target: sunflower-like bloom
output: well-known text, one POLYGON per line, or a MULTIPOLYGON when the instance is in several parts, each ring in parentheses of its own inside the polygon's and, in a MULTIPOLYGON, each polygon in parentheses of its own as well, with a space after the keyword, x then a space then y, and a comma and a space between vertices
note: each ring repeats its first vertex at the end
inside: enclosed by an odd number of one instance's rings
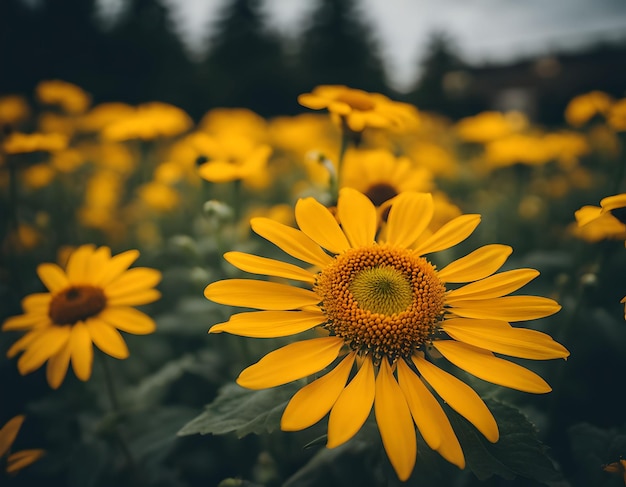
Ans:
POLYGON ((626 245, 626 193, 624 193, 603 198, 600 202, 600 207, 589 205, 584 206, 575 212, 575 216, 578 226, 575 230, 576 235, 588 241, 594 242, 606 239, 625 240, 626 245))
POLYGON ((0 430, 0 459, 4 463, 4 458, 6 454, 6 473, 13 474, 33 463, 44 455, 44 450, 40 449, 33 449, 23 450, 11 453, 10 449, 16 438, 25 418, 23 415, 18 415, 9 420, 0 430))
POLYGON ((366 127, 383 128, 405 128, 417 126, 419 118, 417 110, 414 106, 404 103, 393 101, 380 93, 370 93, 362 90, 350 88, 342 85, 321 85, 314 88, 313 92, 299 95, 298 101, 301 105, 315 110, 328 109, 334 119, 338 121, 344 121, 353 132, 362 132, 366 127))
POLYGON ((272 352, 240 373, 236 383, 251 390, 269 388, 304 378, 331 366, 328 372, 302 388, 292 397, 281 418, 282 430, 300 430, 315 424, 330 412, 327 447, 334 448, 351 439, 363 425, 373 407, 384 448, 400 480, 410 477, 417 457, 415 423, 428 445, 457 467, 465 467, 464 453, 443 409, 430 387, 452 408, 467 419, 492 443, 499 439, 499 429, 493 416, 476 391, 432 362, 438 355, 483 380, 530 393, 548 393, 551 387, 534 372, 493 354, 540 360, 569 356, 567 349, 540 331, 513 327, 508 323, 545 317, 559 311, 560 305, 548 298, 521 295, 507 296, 539 275, 535 269, 520 269, 496 273, 512 251, 505 245, 486 245, 439 270, 423 256, 450 248, 468 237, 480 222, 480 215, 463 215, 452 220, 432 235, 423 237, 434 211, 431 194, 404 192, 396 197, 383 228, 379 230, 376 208, 366 196, 350 187, 341 189, 335 215, 312 198, 299 199, 294 212, 299 230, 264 218, 251 219, 252 230, 292 256, 314 267, 313 271, 292 264, 239 252, 226 252, 225 259, 243 271, 302 282, 308 289, 283 283, 233 278, 208 284, 204 293, 207 298, 221 304, 260 309, 233 315, 227 322, 214 325, 209 331, 263 338, 286 336, 317 328, 324 335, 292 343, 272 352), (448 283, 470 283, 450 290, 448 283))
POLYGON ((78 247, 69 257, 65 271, 58 265, 51 263, 39 264, 37 273, 49 292, 32 294, 21 300, 24 314, 8 318, 2 326, 2 331, 19 330, 29 330, 6 353, 11 358, 22 352, 17 364, 20 374, 25 375, 38 369, 47 361, 47 379, 50 387, 57 389, 65 379, 70 359, 76 376, 85 382, 91 377, 93 360, 93 343, 105 353, 119 359, 127 358, 129 353, 126 343, 118 330, 134 334, 150 334, 156 329, 152 318, 132 307, 154 302, 161 294, 153 287, 161 280, 161 273, 153 269, 140 267, 129 269, 130 265, 140 256, 138 250, 131 250, 112 256, 109 247, 98 248, 91 244, 78 247))
POLYGON ((599 114, 606 115, 610 109, 614 101, 612 97, 606 93, 601 91, 593 91, 576 96, 567 104, 564 115, 567 122, 574 127, 578 127, 582 126, 595 116, 599 114))
POLYGON ((83 114, 88 108, 91 103, 91 99, 90 95, 77 85, 61 80, 47 80, 39 83, 36 88, 36 95, 39 101, 45 104, 57 105, 63 109, 67 114, 83 114))
POLYGON ((101 135, 105 141, 122 141, 135 139, 150 140, 165 137, 173 137, 186 131, 193 125, 193 121, 186 112, 175 106, 160 102, 149 102, 136 107, 134 111, 126 116, 114 120, 103 127, 101 135))
POLYGON ((13 132, 3 141, 3 149, 5 153, 10 154, 28 153, 42 151, 51 152, 63 150, 68 146, 68 136, 57 133, 35 133, 25 134, 27 133, 13 132))

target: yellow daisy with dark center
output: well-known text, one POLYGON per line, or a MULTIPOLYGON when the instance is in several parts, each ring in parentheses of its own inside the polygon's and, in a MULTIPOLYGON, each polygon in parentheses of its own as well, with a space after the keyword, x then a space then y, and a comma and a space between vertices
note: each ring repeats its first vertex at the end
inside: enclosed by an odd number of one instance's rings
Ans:
POLYGON ((376 207, 366 195, 351 188, 342 188, 334 214, 312 198, 300 199, 294 208, 298 229, 262 217, 250 220, 254 231, 303 263, 306 267, 240 252, 228 252, 224 258, 243 271, 301 283, 298 287, 287 282, 233 278, 208 284, 205 297, 221 304, 259 309, 232 315, 227 322, 214 325, 210 331, 260 338, 282 337, 317 328, 322 336, 297 341, 272 352, 240 373, 236 383, 251 389, 269 388, 328 371, 303 387, 291 398, 281 418, 281 429, 294 431, 309 427, 329 414, 327 447, 334 448, 351 439, 363 425, 373 409, 386 453, 401 481, 409 478, 415 464, 417 449, 415 425, 428 445, 461 469, 465 466, 463 450, 439 401, 443 401, 469 421, 491 442, 498 441, 499 433, 495 419, 478 394, 466 384, 433 363, 441 357, 485 381, 531 393, 548 393, 551 387, 535 373, 496 354, 536 360, 568 357, 569 352, 545 333, 511 326, 510 322, 531 320, 551 315, 561 308, 555 301, 540 296, 510 295, 540 274, 534 269, 518 269, 497 273, 513 249, 503 245, 485 245, 439 270, 424 256, 447 249, 466 239, 480 223, 480 215, 463 215, 453 219, 432 234, 427 228, 434 214, 433 198, 429 193, 402 192, 392 200, 386 220, 381 223, 376 207), (448 288, 449 283, 465 285, 448 288))
POLYGON ((37 269, 38 275, 50 292, 32 294, 21 300, 24 314, 8 318, 2 326, 2 331, 28 331, 6 352, 9 359, 23 352, 18 361, 18 370, 23 375, 33 372, 47 362, 47 381, 52 388, 58 388, 64 380, 70 361, 77 377, 85 382, 91 376, 93 360, 93 343, 105 353, 119 359, 128 358, 129 351, 120 331, 136 334, 149 334, 155 330, 155 323, 150 317, 134 308, 158 300, 160 292, 153 288, 160 282, 161 274, 158 270, 142 267, 128 268, 139 256, 138 250, 131 250, 112 256, 109 247, 97 248, 93 245, 82 245, 71 253, 65 270, 55 264, 49 263, 40 264, 37 269))

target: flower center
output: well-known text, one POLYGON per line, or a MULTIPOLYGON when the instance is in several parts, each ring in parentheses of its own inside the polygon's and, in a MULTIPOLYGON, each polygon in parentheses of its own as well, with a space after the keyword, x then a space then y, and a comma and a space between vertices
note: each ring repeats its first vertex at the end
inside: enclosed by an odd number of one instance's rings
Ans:
POLYGON ((88 285, 73 285, 54 295, 49 306, 49 316, 54 324, 59 325, 75 324, 76 322, 85 320, 100 313, 106 306, 106 297, 100 288, 88 285))
POLYGON ((396 196, 398 193, 395 188, 391 185, 386 183, 377 183, 370 186, 365 193, 365 194, 372 202, 375 206, 379 206, 396 196))
POLYGON ((347 91, 343 92, 337 96, 336 100, 348 104, 352 108, 356 110, 365 111, 372 110, 375 106, 368 94, 357 91, 347 91))
POLYGON ((362 353, 371 353, 375 361, 387 356, 392 361, 399 357, 408 357, 432 336, 444 310, 445 286, 438 278, 434 267, 425 259, 416 255, 412 250, 375 244, 370 246, 350 250, 338 256, 335 261, 318 275, 315 288, 321 299, 320 306, 327 317, 326 328, 332 333, 343 338, 352 349, 362 353))

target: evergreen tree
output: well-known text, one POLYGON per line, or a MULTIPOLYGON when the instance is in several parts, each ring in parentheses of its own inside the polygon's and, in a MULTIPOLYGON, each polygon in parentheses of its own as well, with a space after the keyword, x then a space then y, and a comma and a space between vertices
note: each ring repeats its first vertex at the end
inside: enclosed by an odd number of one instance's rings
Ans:
POLYGON ((210 50, 203 67, 212 107, 246 107, 266 117, 291 112, 295 106, 295 99, 298 93, 291 78, 290 67, 279 38, 265 27, 258 10, 259 0, 235 0, 226 5, 217 24, 215 33, 210 41, 210 50))
POLYGON ((443 32, 436 32, 430 38, 424 59, 421 63, 421 75, 415 89, 406 96, 408 102, 415 104, 420 109, 438 112, 453 117, 463 116, 467 114, 466 100, 462 100, 456 97, 454 91, 454 73, 459 73, 465 68, 465 64, 456 53, 452 40, 443 32))
POLYGON ((355 0, 321 0, 320 5, 312 17, 310 26, 303 32, 299 58, 301 70, 305 77, 307 91, 320 84, 342 84, 372 92, 388 92, 383 66, 376 43, 371 35, 371 28, 367 26, 356 10, 355 0))

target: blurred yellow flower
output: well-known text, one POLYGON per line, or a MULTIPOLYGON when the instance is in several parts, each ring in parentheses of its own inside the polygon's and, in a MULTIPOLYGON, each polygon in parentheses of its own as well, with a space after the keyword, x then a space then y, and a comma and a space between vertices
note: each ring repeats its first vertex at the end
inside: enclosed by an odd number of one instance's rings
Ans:
POLYGON ((231 134, 235 133, 240 134, 259 143, 266 143, 268 139, 268 132, 267 121, 262 117, 249 109, 239 108, 215 108, 206 113, 201 120, 198 127, 201 130, 217 137, 227 134, 231 134))
POLYGON ((579 95, 573 98, 566 107, 564 115, 567 123, 575 127, 581 127, 596 115, 606 115, 613 102, 613 100, 611 96, 601 91, 591 91, 591 92, 579 95))
POLYGON ((358 89, 351 88, 341 85, 319 85, 310 93, 298 95, 298 101, 301 105, 315 110, 328 109, 333 119, 346 124, 349 129, 355 132, 362 132, 366 127, 383 128, 415 128, 419 122, 418 110, 413 106, 408 104, 394 101, 379 93, 371 93, 358 89))
POLYGON ((48 105, 57 105, 61 107, 63 111, 69 114, 75 115, 83 113, 87 110, 91 102, 91 97, 83 89, 76 85, 62 80, 49 80, 40 82, 36 87, 35 92, 39 101, 48 105))
POLYGON ((217 137, 202 133, 198 133, 194 140, 199 154, 199 162, 198 174, 205 180, 216 183, 220 183, 238 180, 249 181, 262 177, 267 165, 272 149, 268 144, 259 143, 247 136, 235 133, 224 133, 217 137))
POLYGON ((374 149, 368 150, 352 149, 347 151, 342 166, 341 187, 351 187, 366 195, 377 207, 382 205, 404 191, 427 191, 433 188, 433 175, 426 169, 418 166, 406 156, 397 157, 385 150, 378 150, 374 149))
POLYGON ((467 142, 484 143, 507 136, 525 129, 528 125, 528 119, 523 113, 515 111, 504 113, 496 111, 486 111, 473 116, 464 118, 457 122, 454 128, 459 138, 467 142))
POLYGON ((11 448, 25 419, 25 415, 18 415, 9 420, 0 430, 0 459, 3 465, 6 465, 6 473, 13 474, 33 463, 44 455, 45 451, 41 449, 33 449, 23 450, 11 453, 11 448))
POLYGON ((226 260, 245 272, 296 281, 306 287, 264 280, 229 279, 209 284, 203 292, 208 299, 221 304, 262 310, 234 314, 227 322, 214 325, 209 332, 260 338, 285 337, 316 328, 323 336, 294 342, 268 354, 240 374, 236 383, 250 389, 270 388, 317 374, 331 365, 331 371, 304 386, 290 400, 281 419, 281 429, 289 431, 302 430, 318 422, 329 413, 327 447, 334 448, 350 440, 363 426, 372 409, 388 456, 400 480, 408 479, 414 468, 417 451, 415 424, 428 445, 457 467, 465 467, 464 454, 445 412, 431 390, 478 429, 491 443, 499 440, 498 425, 486 405, 472 388, 432 362, 439 354, 465 371, 492 383, 531 393, 548 393, 552 388, 534 372, 493 354, 538 360, 568 357, 569 352, 545 333, 510 326, 509 322, 531 320, 551 315, 561 309, 557 302, 547 298, 521 295, 508 296, 539 275, 535 269, 519 269, 496 273, 512 252, 509 246, 488 244, 438 270, 423 256, 443 251, 465 240, 480 223, 480 215, 463 215, 451 221, 425 240, 419 240, 435 212, 431 194, 404 192, 395 198, 381 237, 376 207, 365 195, 351 188, 341 189, 335 214, 312 198, 299 199, 294 210, 299 230, 262 217, 251 220, 251 229, 293 257, 306 263, 305 267, 240 252, 226 252, 226 260), (470 283, 449 289, 447 283, 470 283))
POLYGON ((17 132, 13 132, 6 137, 3 143, 3 149, 5 153, 10 154, 28 153, 32 152, 43 151, 52 152, 62 150, 66 148, 68 144, 68 139, 66 135, 55 133, 33 133, 29 134, 17 132))
POLYGON ((78 247, 70 256, 65 270, 53 263, 39 264, 37 273, 49 292, 31 294, 22 300, 23 314, 6 319, 2 327, 2 331, 28 331, 6 353, 11 358, 22 352, 17 364, 21 375, 29 374, 39 368, 47 361, 46 375, 50 387, 56 389, 61 385, 66 375, 70 359, 76 376, 85 382, 91 377, 93 360, 93 343, 105 353, 120 360, 130 356, 127 346, 119 330, 134 334, 148 334, 154 332, 155 324, 152 318, 132 307, 154 302, 161 294, 154 288, 161 280, 161 273, 155 269, 141 267, 128 270, 129 266, 139 257, 139 250, 130 250, 112 257, 109 247, 97 248, 91 244, 78 247))
POLYGON ((626 97, 618 101, 612 106, 608 116, 608 123, 614 130, 619 132, 626 131, 626 97))
POLYGON ((0 126, 7 125, 14 125, 28 118, 30 114, 30 108, 24 97, 16 95, 8 95, 0 97, 0 126))
POLYGON ((137 106, 131 113, 124 117, 116 119, 103 127, 101 134, 104 139, 110 141, 119 141, 135 139, 149 140, 164 137, 172 137, 180 134, 192 127, 193 121, 185 111, 172 105, 160 102, 151 102, 137 106))
POLYGON ((56 173, 54 169, 47 163, 41 163, 37 164, 33 164, 23 169, 22 178, 24 185, 32 189, 39 189, 47 186, 54 180, 56 173))
POLYGON ((626 193, 615 195, 603 198, 600 203, 600 207, 588 205, 581 208, 575 212, 575 216, 577 223, 577 227, 574 231, 575 235, 587 241, 594 242, 606 239, 625 240, 626 246, 626 193))
POLYGON ((166 183, 158 181, 152 181, 142 185, 137 188, 138 195, 143 202, 148 205, 151 209, 162 212, 170 211, 176 207, 180 202, 180 197, 178 192, 166 183))
POLYGON ((106 126, 114 122, 131 117, 135 115, 135 110, 132 106, 125 103, 117 102, 101 103, 93 108, 80 118, 79 129, 86 132, 99 132, 106 126))

